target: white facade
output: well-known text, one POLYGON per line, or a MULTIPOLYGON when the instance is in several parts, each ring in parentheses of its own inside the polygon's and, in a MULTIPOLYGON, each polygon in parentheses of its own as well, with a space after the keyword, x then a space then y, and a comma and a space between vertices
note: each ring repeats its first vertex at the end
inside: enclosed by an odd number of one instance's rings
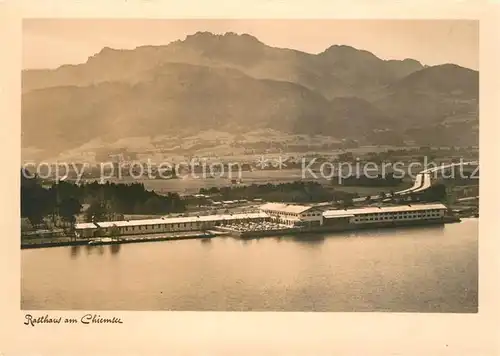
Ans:
POLYGON ((232 222, 252 221, 256 222, 269 220, 269 216, 264 213, 260 212, 258 213, 236 214, 213 215, 186 217, 166 218, 139 220, 100 222, 75 224, 75 229, 77 236, 86 237, 91 237, 97 234, 101 236, 112 234, 113 230, 117 231, 119 235, 126 235, 149 234, 171 232, 194 231, 208 229, 221 224, 232 222))
POLYGON ((260 206, 261 211, 267 214, 276 222, 291 226, 302 224, 307 226, 320 225, 322 221, 322 211, 319 209, 312 206, 277 203, 268 203, 260 206))
POLYGON ((446 206, 439 204, 415 204, 417 205, 397 206, 353 209, 341 210, 331 210, 323 213, 323 217, 325 220, 338 219, 348 220, 349 224, 364 224, 386 222, 415 221, 422 220, 435 220, 442 219, 445 215, 447 210, 446 206))

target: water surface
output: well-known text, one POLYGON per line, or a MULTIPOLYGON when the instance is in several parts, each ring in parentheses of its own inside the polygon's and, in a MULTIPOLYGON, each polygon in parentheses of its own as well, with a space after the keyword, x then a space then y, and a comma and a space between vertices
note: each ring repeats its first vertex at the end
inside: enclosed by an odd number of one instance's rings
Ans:
POLYGON ((26 250, 22 250, 22 309, 151 310, 273 311, 343 311, 438 312, 477 312, 478 288, 478 219, 466 219, 461 223, 430 227, 387 229, 349 233, 266 238, 242 241, 227 237, 208 240, 191 240, 129 244, 120 246, 66 247, 26 250))

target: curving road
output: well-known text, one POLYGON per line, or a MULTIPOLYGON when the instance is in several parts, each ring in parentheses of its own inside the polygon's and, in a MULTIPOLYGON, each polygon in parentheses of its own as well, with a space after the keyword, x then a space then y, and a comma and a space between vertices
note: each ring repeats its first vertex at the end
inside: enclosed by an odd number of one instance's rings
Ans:
POLYGON ((450 168, 459 166, 463 166, 478 165, 479 163, 475 161, 471 162, 454 163, 442 166, 427 169, 420 172, 416 177, 414 186, 406 190, 401 191, 394 193, 398 195, 403 195, 420 192, 425 190, 429 188, 432 184, 432 179, 431 174, 440 171, 450 168))
MULTIPOLYGON (((413 186, 407 189, 393 193, 397 195, 401 196, 424 191, 430 188, 432 184, 432 179, 431 174, 438 171, 442 171, 446 169, 458 166, 464 166, 477 165, 480 163, 478 161, 454 163, 442 166, 427 169, 422 171, 416 175, 415 180, 413 186)), ((359 202, 366 201, 367 197, 354 198, 352 202, 359 202)), ((370 196, 370 200, 376 200, 382 198, 384 198, 379 195, 370 196)))

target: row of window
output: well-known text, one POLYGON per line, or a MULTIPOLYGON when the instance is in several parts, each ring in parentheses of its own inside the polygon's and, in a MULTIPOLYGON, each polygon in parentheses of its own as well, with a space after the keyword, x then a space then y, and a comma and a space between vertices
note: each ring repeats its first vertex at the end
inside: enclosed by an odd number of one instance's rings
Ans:
POLYGON ((433 212, 427 211, 429 212, 417 213, 401 214, 383 215, 373 216, 373 214, 369 214, 372 216, 357 217, 353 220, 358 221, 371 221, 390 220, 407 219, 427 217, 432 218, 439 217, 443 215, 438 212, 433 212))
POLYGON ((303 216, 308 216, 312 217, 316 216, 320 216, 323 214, 319 213, 309 213, 307 214, 303 214, 303 216))
POLYGON ((369 214, 361 216, 363 218, 371 218, 390 217, 413 217, 432 216, 439 216, 442 214, 440 213, 433 213, 430 212, 426 213, 419 213, 399 214, 369 214))
MULTIPOLYGON (((145 225, 133 226, 129 226, 120 228, 120 230, 125 232, 140 231, 160 229, 174 229, 192 227, 197 227, 215 225, 222 223, 222 220, 217 222, 195 222, 187 223, 167 224, 145 225)), ((256 220, 251 220, 254 221, 256 220)))
MULTIPOLYGON (((432 210, 419 211, 415 211, 393 212, 385 212, 375 213, 363 214, 363 216, 368 217, 392 216, 408 216, 408 214, 413 215, 418 214, 422 214, 426 215, 431 214, 431 216, 439 216, 443 210, 437 209, 430 209, 432 210)), ((275 215, 279 216, 288 217, 295 216, 299 216, 302 214, 293 213, 288 213, 280 212, 269 210, 265 210, 265 212, 275 215)), ((304 217, 318 217, 323 214, 320 212, 314 212, 312 213, 306 213, 302 215, 304 217)))
POLYGON ((393 212, 387 212, 375 213, 363 214, 363 216, 368 217, 390 216, 399 216, 418 215, 420 216, 425 215, 440 215, 442 211, 443 210, 433 209, 431 210, 419 211, 415 211, 393 212))
POLYGON ((264 212, 275 215, 286 216, 299 216, 299 214, 295 213, 289 213, 281 212, 270 210, 263 210, 264 212))
POLYGON ((274 215, 285 216, 292 216, 296 217, 301 216, 320 216, 322 215, 321 212, 307 213, 306 214, 292 213, 283 212, 271 210, 263 210, 264 212, 269 213, 274 215))
POLYGON ((151 230, 165 228, 182 228, 195 225, 195 226, 199 226, 201 224, 198 222, 194 223, 187 223, 171 224, 159 225, 161 224, 155 225, 149 225, 131 226, 122 228, 122 231, 138 231, 151 230))
MULTIPOLYGON (((402 217, 396 216, 394 217, 390 217, 372 218, 363 218, 355 219, 355 221, 373 221, 392 220, 397 220, 401 219, 402 220, 407 219, 411 219, 418 218, 414 216, 402 217)), ((429 216, 432 217, 439 217, 437 216, 429 216)))

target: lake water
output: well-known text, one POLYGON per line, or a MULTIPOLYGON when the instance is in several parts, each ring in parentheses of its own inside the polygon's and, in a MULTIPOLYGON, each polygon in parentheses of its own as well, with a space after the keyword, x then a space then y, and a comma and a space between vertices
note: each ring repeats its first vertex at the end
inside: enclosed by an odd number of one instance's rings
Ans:
POLYGON ((442 226, 375 230, 351 233, 267 238, 243 241, 227 237, 208 240, 192 240, 131 244, 119 246, 68 247, 22 250, 22 309, 151 310, 273 311, 344 311, 437 312, 478 312, 478 219, 465 219, 460 223, 442 226))

